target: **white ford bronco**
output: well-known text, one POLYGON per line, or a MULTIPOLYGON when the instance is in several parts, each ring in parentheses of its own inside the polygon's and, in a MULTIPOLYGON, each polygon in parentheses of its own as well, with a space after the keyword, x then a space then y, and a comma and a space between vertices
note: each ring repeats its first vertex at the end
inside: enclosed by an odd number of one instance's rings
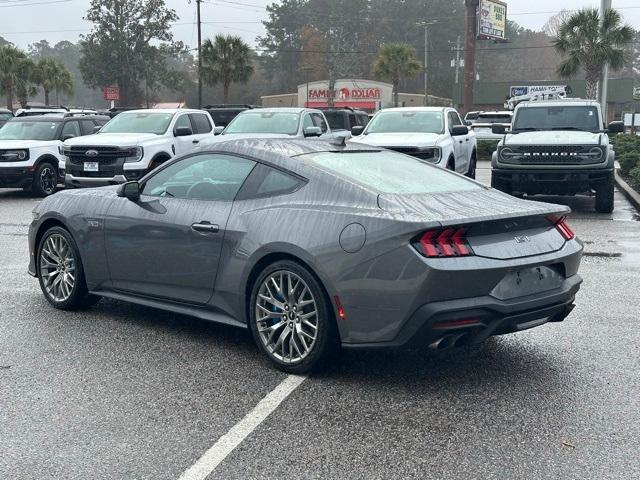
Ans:
POLYGON ((180 109, 150 109, 125 111, 116 116, 96 134, 85 137, 68 140, 64 144, 64 154, 66 158, 66 171, 65 184, 70 187, 100 186, 123 183, 130 180, 136 180, 174 156, 187 154, 199 147, 209 137, 213 138, 214 123, 208 113, 202 110, 180 109))
POLYGON ((622 122, 613 122, 604 130, 600 105, 595 101, 563 99, 522 103, 516 107, 510 132, 506 132, 503 125, 493 125, 493 132, 503 134, 492 157, 492 187, 507 193, 532 194, 573 195, 584 193, 595 196, 595 210, 601 213, 611 213, 614 208, 614 171, 615 153, 609 142, 608 133, 618 133, 624 130, 622 122))

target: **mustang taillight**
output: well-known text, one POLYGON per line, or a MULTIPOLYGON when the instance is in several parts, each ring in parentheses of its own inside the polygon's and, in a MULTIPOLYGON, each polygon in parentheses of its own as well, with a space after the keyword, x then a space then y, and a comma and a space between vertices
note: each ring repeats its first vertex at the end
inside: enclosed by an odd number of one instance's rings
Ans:
POLYGON ((555 227, 565 240, 569 241, 575 238, 575 234, 571 228, 570 228, 566 222, 566 216, 559 217, 550 216, 548 218, 551 223, 553 223, 555 227))
POLYGON ((418 246, 420 251, 427 257, 431 258, 442 257, 449 257, 472 256, 473 252, 466 239, 466 230, 463 228, 448 228, 444 229, 427 231, 419 238, 418 246))

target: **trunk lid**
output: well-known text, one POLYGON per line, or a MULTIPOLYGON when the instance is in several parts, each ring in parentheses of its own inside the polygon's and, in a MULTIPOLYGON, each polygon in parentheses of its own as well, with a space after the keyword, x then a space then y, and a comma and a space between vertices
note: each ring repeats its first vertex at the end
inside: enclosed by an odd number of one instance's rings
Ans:
POLYGON ((442 227, 464 227, 467 233, 467 239, 476 256, 498 259, 518 258, 557 251, 564 245, 565 240, 548 219, 549 216, 561 217, 569 213, 570 209, 566 206, 518 199, 495 190, 475 190, 471 191, 411 195, 381 194, 378 198, 378 203, 381 209, 402 216, 408 221, 433 225, 435 221, 442 227))

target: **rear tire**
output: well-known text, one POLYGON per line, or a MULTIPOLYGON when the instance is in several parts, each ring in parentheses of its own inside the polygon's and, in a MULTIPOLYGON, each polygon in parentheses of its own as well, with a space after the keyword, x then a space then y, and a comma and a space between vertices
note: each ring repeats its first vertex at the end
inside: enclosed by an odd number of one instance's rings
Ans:
POLYGON ((323 287, 313 274, 296 262, 289 260, 282 260, 269 265, 260 273, 253 286, 248 307, 250 328, 254 339, 259 348, 277 368, 287 373, 302 374, 322 367, 337 349, 338 343, 334 313, 326 297, 323 287))
POLYGON ((595 198, 595 208, 596 212, 601 213, 612 213, 614 209, 614 184, 611 180, 606 183, 599 185, 595 188, 596 197, 595 198))
POLYGON ((47 162, 43 162, 39 164, 34 173, 34 177, 31 189, 34 194, 40 197, 45 197, 55 193, 58 181, 58 175, 57 168, 51 163, 47 162))
POLYGON ((85 308, 96 303, 100 297, 88 294, 82 263, 76 242, 67 230, 56 226, 47 230, 42 237, 38 245, 36 262, 39 282, 43 293, 48 302, 54 307, 63 310, 73 310, 85 308))

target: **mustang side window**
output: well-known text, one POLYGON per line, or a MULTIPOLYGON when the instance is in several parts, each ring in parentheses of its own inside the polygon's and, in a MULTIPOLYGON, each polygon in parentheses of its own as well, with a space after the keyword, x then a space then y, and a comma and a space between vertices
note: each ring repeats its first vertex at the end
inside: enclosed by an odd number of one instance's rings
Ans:
POLYGON ((147 181, 143 187, 142 195, 187 199, 214 201, 232 201, 255 165, 255 161, 231 155, 219 154, 201 154, 186 158, 161 170, 147 181))

